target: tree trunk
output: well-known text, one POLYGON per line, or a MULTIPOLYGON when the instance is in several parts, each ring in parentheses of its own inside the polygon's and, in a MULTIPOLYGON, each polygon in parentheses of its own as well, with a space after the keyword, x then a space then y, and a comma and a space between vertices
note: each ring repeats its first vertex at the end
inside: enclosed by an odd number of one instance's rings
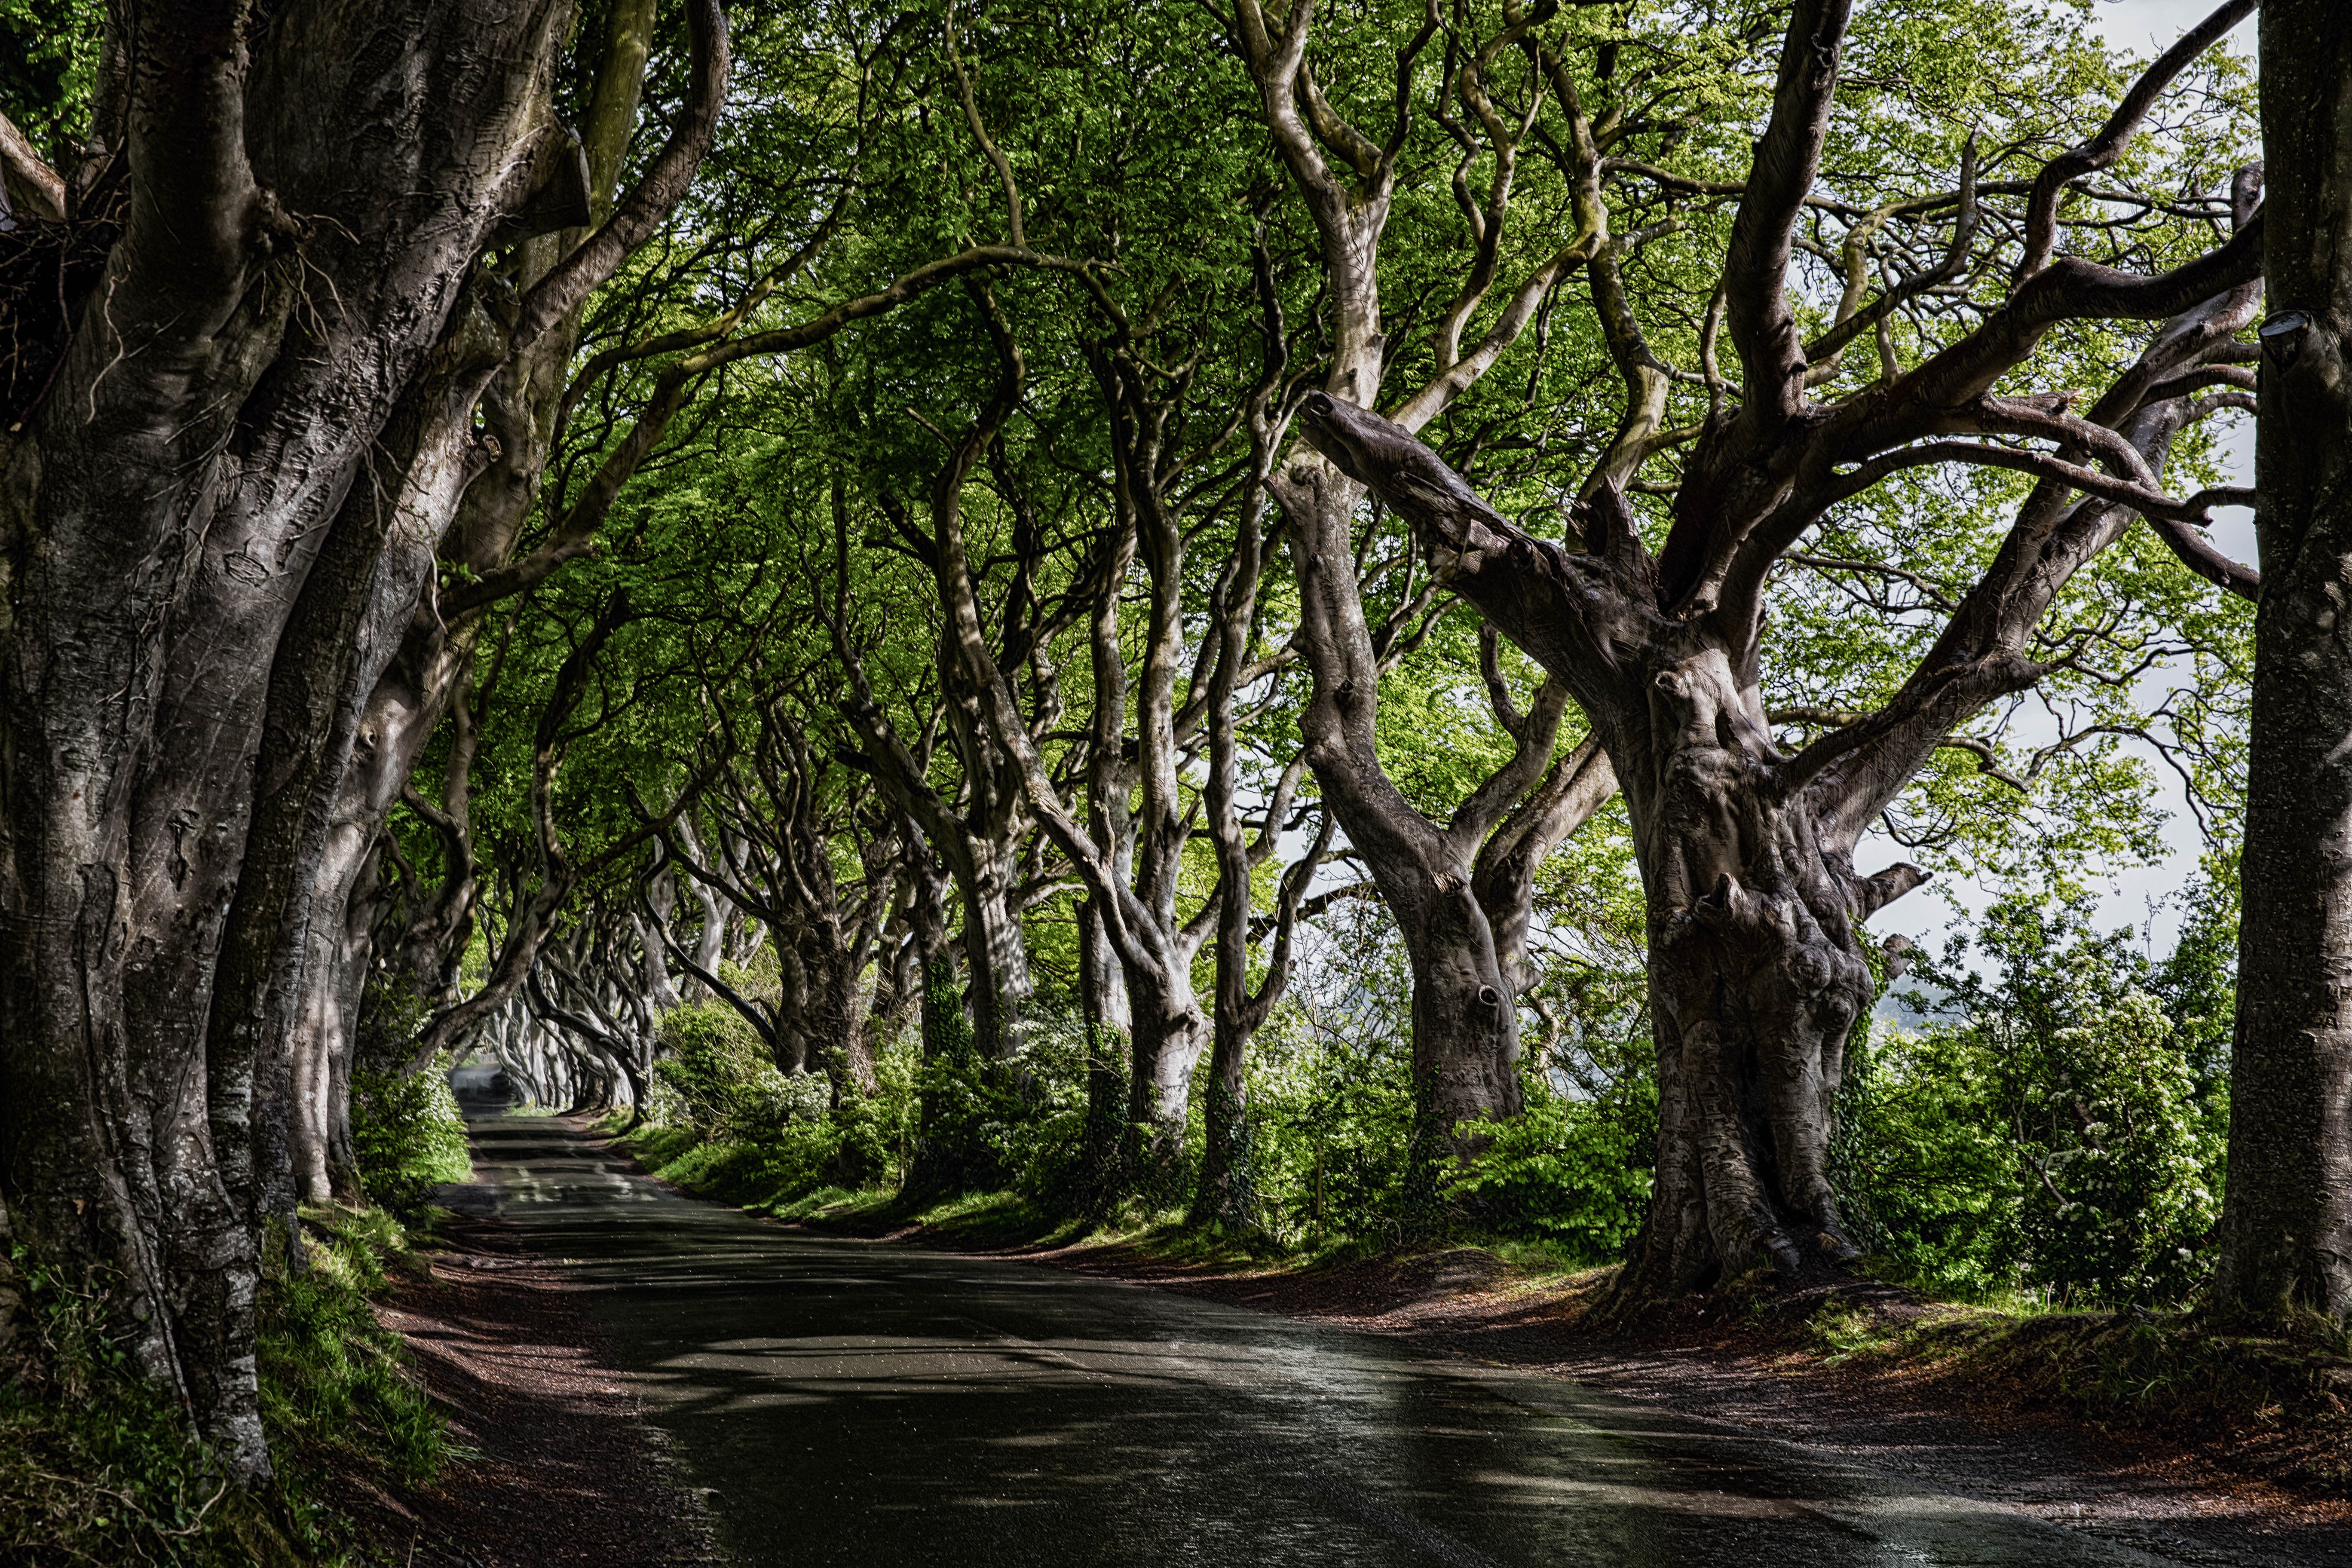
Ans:
POLYGON ((1291 545, 1301 600, 1300 644, 1315 680, 1314 695, 1299 720, 1307 761, 1322 788, 1325 803, 1370 870, 1407 947, 1412 980, 1415 1183, 1426 1188, 1436 1180, 1433 1161, 1474 1156, 1489 1141, 1471 1127, 1519 1114, 1517 994, 1474 886, 1477 854, 1486 837, 1547 770, 1565 701, 1564 690, 1549 682, 1529 715, 1497 714, 1516 733, 1514 756, 1474 791, 1444 826, 1431 821, 1407 801, 1381 767, 1375 740, 1381 659, 1368 626, 1354 572, 1350 516, 1363 488, 1318 454, 1296 463, 1275 487, 1295 528, 1291 545))
POLYGON ((177 1395, 240 1478, 268 1473, 250 1355, 257 1256, 247 1150, 216 1152, 215 1129, 247 1138, 257 1082, 267 1118, 270 1062, 205 1059, 216 961, 242 871, 261 767, 317 742, 315 732, 265 737, 272 660, 322 544, 348 524, 343 500, 441 336, 544 93, 555 40, 553 8, 483 16, 444 5, 401 15, 313 9, 253 37, 163 5, 119 19, 112 44, 141 60, 122 146, 133 187, 127 228, 44 403, 0 448, 13 619, 5 633, 7 858, 0 971, 5 1186, 22 1233, 52 1257, 110 1268, 130 1352, 177 1395), (424 138, 352 135, 359 124, 433 127, 424 138))
POLYGON ((2214 1302, 2219 1311, 2276 1322, 2299 1310, 2352 1314, 2352 648, 2340 624, 2352 594, 2352 16, 2331 0, 2268 0, 2260 15, 2266 198, 2263 237, 2267 300, 2257 433, 2257 528, 2262 583, 2257 618, 2227 1188, 2214 1302))
POLYGON ((1412 980, 1412 1010, 1418 1135, 1465 1154, 1484 1146, 1486 1135, 1465 1131, 1465 1123, 1507 1120, 1524 1109, 1517 1063, 1520 1056, 1515 990, 1504 971, 1490 924, 1474 895, 1465 864, 1452 876, 1434 877, 1408 901, 1388 900, 1405 940, 1412 980))
POLYGON ((1825 1166, 1847 1036, 1875 998, 1861 943, 1861 921, 1925 879, 1906 864, 1858 879, 1842 853, 1827 848, 1811 796, 1775 789, 1775 751, 1753 681, 1741 679, 1721 649, 1705 647, 1683 658, 1655 648, 1647 661, 1648 712, 1610 741, 1632 817, 1647 904, 1660 1128, 1651 1208, 1632 1260, 1615 1288, 1621 1303, 1699 1289, 1767 1264, 1790 1281, 1830 1275, 1859 1256, 1845 1236, 1825 1166))
POLYGON ((968 1068, 973 1055, 972 1030, 958 991, 946 923, 945 898, 949 876, 908 820, 902 820, 911 894, 907 912, 912 951, 919 973, 921 1058, 927 1079, 920 1095, 914 1146, 902 1179, 902 1193, 917 1196, 966 1189, 982 1171, 982 1154, 967 1142, 966 1128, 948 1115, 940 1078, 968 1068))
POLYGON ((872 1094, 877 1087, 876 1067, 865 1025, 866 998, 861 988, 862 968, 856 952, 841 951, 829 952, 809 964, 813 1029, 823 1045, 820 1061, 830 1080, 835 1106, 872 1094))
MULTIPOLYGON (((1608 560, 1568 555, 1517 534, 1430 451, 1387 421, 1332 399, 1314 398, 1303 415, 1312 439, 1369 481, 1426 536, 1446 541, 1454 586, 1547 668, 1573 676, 1627 801, 1647 901, 1661 1127, 1652 1207, 1633 1258, 1617 1283, 1620 1303, 1696 1289, 1769 1263, 1791 1279, 1817 1277, 1853 1259, 1824 1168, 1847 1032, 1874 998, 1861 944, 1860 922, 1925 879, 1907 864, 1860 878, 1850 864, 1855 823, 1822 821, 1823 800, 1870 821, 1885 796, 1844 785, 1829 766, 1848 752, 1815 749, 1790 759, 1773 743, 1751 660, 1735 657, 1705 621, 1667 618, 1587 586, 1584 620, 1534 613, 1541 570, 1590 572, 1578 584, 1608 581, 1608 560)), ((1604 492, 1588 528, 1631 522, 1621 498, 1604 492)), ((1555 810, 1558 773, 1528 805, 1538 821, 1555 810)), ((1998 657, 1962 668, 2004 679, 1998 657)))
MULTIPOLYGON (((722 960, 728 921, 732 912, 731 904, 700 878, 688 877, 686 883, 702 915, 694 952, 694 967, 703 973, 716 973, 722 960)), ((686 855, 700 859, 703 856, 689 816, 681 815, 675 828, 686 855)), ((698 978, 689 978, 683 994, 688 1002, 707 1000, 713 993, 698 978)))
POLYGON ((1020 1023, 1033 987, 1027 965, 1025 942, 1012 894, 1019 875, 1012 846, 974 845, 971 875, 959 878, 964 906, 962 938, 970 981, 970 1004, 976 1045, 983 1058, 992 1062, 1009 1062, 1018 1051, 1020 1023))
POLYGON ((1091 894, 1080 905, 1078 917, 1081 1011, 1086 1035, 1087 1111, 1079 1184, 1079 1200, 1091 1212, 1124 1187, 1125 1127, 1129 1116, 1131 1013, 1122 969, 1108 938, 1099 904, 1091 894))
POLYGON ((648 1004, 657 1014, 682 1005, 682 999, 668 974, 660 936, 656 933, 655 925, 666 925, 671 902, 668 874, 666 868, 658 879, 664 895, 654 910, 651 923, 644 913, 632 911, 632 928, 639 944, 644 990, 648 1004))
POLYGON ((1164 990, 1137 986, 1129 974, 1133 1010, 1128 1118, 1128 1169, 1132 1184, 1156 1201, 1171 1201, 1188 1185, 1184 1160, 1192 1075, 1210 1042, 1210 1027, 1186 975, 1180 974, 1164 990))

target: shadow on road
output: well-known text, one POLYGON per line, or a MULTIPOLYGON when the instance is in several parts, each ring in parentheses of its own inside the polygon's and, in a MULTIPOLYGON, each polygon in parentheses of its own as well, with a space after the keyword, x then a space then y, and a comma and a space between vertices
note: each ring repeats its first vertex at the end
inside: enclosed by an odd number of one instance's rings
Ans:
POLYGON ((469 1104, 480 1184, 451 1196, 508 1219, 533 1251, 561 1258, 715 1509, 727 1545, 752 1564, 1526 1564, 1685 1568, 1697 1564, 2088 1564, 2176 1562, 1721 1426, 1696 1422, 1542 1377, 1424 1359, 1394 1343, 1112 1281, 794 1231, 668 1190, 556 1118, 496 1115, 482 1095, 469 1104))

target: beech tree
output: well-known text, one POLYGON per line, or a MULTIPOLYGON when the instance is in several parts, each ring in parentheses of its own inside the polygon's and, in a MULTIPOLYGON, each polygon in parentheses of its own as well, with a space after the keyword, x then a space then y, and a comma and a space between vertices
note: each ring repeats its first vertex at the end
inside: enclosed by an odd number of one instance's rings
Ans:
MULTIPOLYGON (((1844 1038, 1874 997, 1860 924, 1923 879, 1906 863, 1864 874, 1853 865, 1860 839, 1961 721, 2065 662, 2064 649, 2035 646, 2036 628, 2070 580, 2143 518, 2191 571, 2242 596, 2255 592, 2254 574, 2220 555, 2193 526, 2240 492, 2167 493, 2159 472, 2185 424, 2243 399, 2242 331, 2258 309, 2262 226, 2251 173, 2199 226, 2236 226, 2225 242, 2169 270, 2138 273, 2054 253, 2071 184, 2115 165, 2160 93, 2253 5, 2231 0, 2148 68, 2097 131, 1998 191, 1980 177, 1973 139, 1945 190, 1851 203, 1845 286, 1829 320, 1808 340, 1790 278, 1801 221, 1819 202, 1822 151, 1838 116, 1839 59, 1851 9, 1843 0, 1803 0, 1789 20, 1766 123, 1744 180, 1680 188, 1737 200, 1700 358, 1708 410, 1695 429, 1667 429, 1665 391, 1679 371, 1652 350, 1613 268, 1588 267, 1592 311, 1623 374, 1620 438, 1578 485, 1565 547, 1512 523, 1410 432, 1426 416, 1409 399, 1390 420, 1366 409, 1372 347, 1301 411, 1311 447, 1288 470, 1304 507, 1352 509, 1360 484, 1412 524, 1444 580, 1573 692, 1611 756, 1631 813, 1647 900, 1661 1128, 1653 1208, 1620 1289, 1625 1299, 1691 1289, 1761 1263, 1800 1278, 1853 1261, 1825 1164, 1844 1038), (1992 465, 2037 479, 1996 554, 1892 700, 1805 742, 1783 745, 1760 697, 1765 613, 1773 572, 1828 512, 1906 469, 1946 463, 1992 465), (1942 283, 1985 269, 1978 246, 2003 254, 2010 289, 1926 341, 1910 366, 1881 332, 1878 375, 1831 399, 1843 349, 1942 283), (2068 322, 2160 322, 2097 394, 2005 391, 2068 322), (1943 254, 1871 294, 1868 231, 1904 209, 1948 216, 1943 254), (1626 497, 1649 460, 1686 446, 1655 545, 1626 497), (1736 379, 1714 364, 1717 320, 1737 358, 1736 379), (1987 222, 1995 194, 2024 198, 2013 218, 1987 222)), ((1584 84, 1548 53, 1530 11, 1517 20, 1567 124, 1571 173, 1593 205, 1610 171, 1608 113, 1584 109, 1584 84)), ((1270 78, 1304 101, 1312 87, 1295 63, 1270 78)), ((1368 204, 1334 199, 1332 223, 1356 223, 1368 204)))
MULTIPOLYGON (((1518 1112, 1517 994, 1524 977, 1496 933, 1525 928, 1535 863, 1607 797, 1606 761, 1589 750, 1573 764, 1552 765, 1570 689, 1548 680, 1521 714, 1488 660, 1496 719, 1514 742, 1507 760, 1438 821, 1402 794, 1378 756, 1379 689, 1402 621, 1367 617, 1352 516, 1363 492, 1309 450, 1276 468, 1266 481, 1287 522, 1301 614, 1293 639, 1315 685, 1300 721, 1308 763, 1334 815, 1398 923, 1412 962, 1414 1064, 1424 1159, 1476 1148, 1465 1124, 1518 1112), (1508 848, 1480 858, 1498 831, 1508 848)), ((1381 313, 1381 249, 1422 94, 1420 65, 1442 30, 1435 11, 1391 50, 1371 47, 1373 68, 1394 83, 1386 137, 1376 140, 1336 107, 1307 58, 1317 19, 1311 2, 1272 19, 1255 0, 1239 0, 1234 29, 1268 128, 1320 242, 1328 392, 1367 405, 1377 401, 1396 361, 1381 313)), ((1510 278, 1503 277, 1517 161, 1540 96, 1519 116, 1496 111, 1486 77, 1496 56, 1517 46, 1530 24, 1510 14, 1494 31, 1446 26, 1428 116, 1449 132, 1458 161, 1453 189, 1472 245, 1438 275, 1449 294, 1396 414, 1409 429, 1433 420, 1485 378, 1530 328, 1560 280, 1586 264, 1614 275, 1608 233, 1586 213, 1510 278), (1475 193, 1468 175, 1482 162, 1489 171, 1486 190, 1475 193)), ((1434 584, 1423 584, 1415 610, 1434 598, 1434 584)))
POLYGON ((264 1217, 290 1210, 295 1135, 290 1057, 272 1004, 302 964, 300 930, 361 707, 379 679, 464 495, 495 454, 477 434, 476 405, 653 232, 684 191, 716 124, 730 57, 718 6, 692 4, 693 83, 667 145, 596 231, 519 289, 479 257, 590 222, 590 169, 551 106, 569 7, 519 7, 492 16, 448 5, 246 7, 194 2, 108 13, 89 147, 54 178, 64 197, 63 234, 35 222, 0 237, 13 256, 40 244, 96 258, 65 296, 11 293, 12 338, 58 351, 11 363, 0 452, 11 604, 0 696, 7 730, 5 871, 0 871, 0 1095, 6 1202, 18 1232, 58 1259, 102 1266, 126 1344, 243 1478, 268 1471, 252 1368, 253 1306, 264 1217))

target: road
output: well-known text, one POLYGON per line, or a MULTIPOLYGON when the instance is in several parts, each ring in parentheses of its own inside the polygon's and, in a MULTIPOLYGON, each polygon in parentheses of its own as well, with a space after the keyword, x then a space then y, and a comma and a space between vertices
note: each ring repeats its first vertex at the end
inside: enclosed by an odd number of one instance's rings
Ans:
POLYGON ((724 1544, 746 1565, 942 1565, 1186 1564, 1619 1568, 2135 1564, 2216 1561, 2201 1552, 2158 1556, 1731 1428, 1684 1419, 1554 1379, 1422 1357, 1392 1342, 1137 1287, 1038 1268, 810 1235, 667 1191, 560 1121, 518 1115, 475 1121, 476 1205, 504 1215, 533 1250, 565 1262, 696 1484, 708 1489, 724 1544))

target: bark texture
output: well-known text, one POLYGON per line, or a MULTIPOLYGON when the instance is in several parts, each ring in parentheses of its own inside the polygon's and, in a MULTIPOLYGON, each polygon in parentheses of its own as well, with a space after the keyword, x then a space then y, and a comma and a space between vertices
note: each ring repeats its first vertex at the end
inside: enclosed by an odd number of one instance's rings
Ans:
POLYGON ((552 119, 553 77, 571 8, 552 0, 498 11, 430 0, 375 7, 170 1, 109 15, 94 181, 68 192, 68 250, 101 258, 65 301, 72 333, 46 375, 16 387, 0 453, 0 541, 12 610, 0 627, 0 1183, 24 1236, 51 1258, 98 1270, 140 1363, 180 1398, 238 1478, 268 1473, 251 1360, 260 1225, 331 1187, 350 1064, 341 1049, 366 944, 366 909, 340 895, 370 876, 376 825, 337 806, 365 742, 364 709, 431 574, 436 547, 492 452, 476 437, 474 410, 490 376, 540 342, 667 215, 707 145, 727 76, 725 24, 710 0, 690 0, 696 90, 656 169, 572 259, 520 294, 476 264, 484 251, 587 221, 577 142, 552 119))
POLYGON ((2325 0, 2269 0, 2260 20, 2265 174, 2270 193, 2263 237, 2269 316, 2261 331, 2256 522, 2263 584, 2258 608, 2227 1188, 2215 1297, 2220 1310, 2277 1321, 2301 1310, 2352 1314, 2352 650, 2346 608, 2352 600, 2352 14, 2325 0))
POLYGON ((272 668, 294 618, 347 649, 355 634, 304 618, 322 551, 359 580, 404 507, 461 486, 474 461, 469 426, 435 423, 436 355, 467 306, 469 266, 534 153, 563 7, 522 5, 489 19, 460 5, 285 8, 250 37, 241 7, 183 3, 143 7, 109 43, 131 65, 118 152, 129 179, 125 225, 46 396, 0 445, 0 521, 13 610, 5 631, 6 859, 0 875, 5 1184, 24 1235, 53 1254, 105 1268, 139 1361, 185 1404, 239 1475, 267 1472, 250 1361, 258 1214, 273 1206, 271 1171, 286 1168, 287 1067, 260 1039, 206 1053, 216 969, 269 771, 318 750, 335 677, 299 700, 274 701, 272 668), (394 472, 369 473, 369 458, 407 411, 417 437, 393 432, 394 472), (267 720, 299 709, 298 731, 267 738, 267 720))

